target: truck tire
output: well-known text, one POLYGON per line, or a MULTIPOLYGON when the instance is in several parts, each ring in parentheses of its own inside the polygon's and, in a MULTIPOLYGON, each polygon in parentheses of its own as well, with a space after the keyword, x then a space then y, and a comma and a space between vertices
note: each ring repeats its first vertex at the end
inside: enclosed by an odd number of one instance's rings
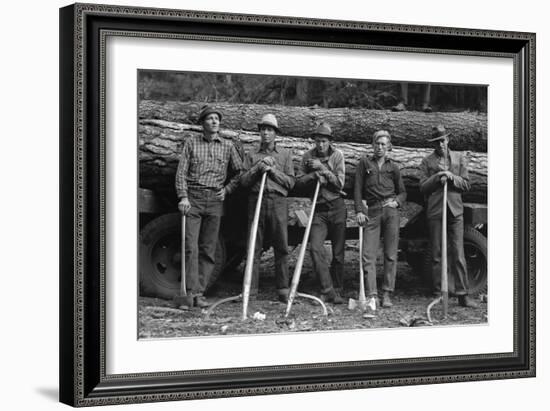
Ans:
POLYGON ((475 295, 482 293, 486 293, 487 289, 487 238, 472 226, 466 226, 464 232, 464 248, 468 271, 469 285, 469 290, 470 294, 475 295))
MULTIPOLYGON (((481 232, 470 226, 466 226, 464 230, 464 249, 467 266, 469 286, 469 292, 472 296, 487 292, 487 239, 481 232)), ((424 254, 424 267, 422 271, 423 279, 427 285, 432 286, 432 272, 431 249, 428 245, 424 254)), ((449 291, 454 292, 454 284, 452 284, 452 279, 449 279, 449 291)))
MULTIPOLYGON (((140 233, 139 253, 140 295, 167 299, 171 299, 180 293, 181 273, 181 213, 171 213, 155 218, 143 227, 140 233)), ((215 257, 216 265, 207 285, 207 289, 215 283, 223 270, 226 258, 225 243, 220 235, 215 257)))

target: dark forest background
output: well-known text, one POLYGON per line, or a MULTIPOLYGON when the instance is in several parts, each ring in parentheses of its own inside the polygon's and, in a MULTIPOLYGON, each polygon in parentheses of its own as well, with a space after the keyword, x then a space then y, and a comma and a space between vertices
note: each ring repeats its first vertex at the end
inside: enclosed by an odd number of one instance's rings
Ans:
MULTIPOLYGON (((312 78, 264 75, 238 74, 226 74, 195 72, 140 71, 138 77, 138 91, 140 100, 162 100, 216 102, 243 104, 277 104, 289 106, 314 106, 326 108, 343 107, 377 109, 390 109, 401 100, 400 82, 394 81, 312 78)), ((430 104, 434 111, 474 111, 487 112, 487 87, 476 85, 431 84, 430 104)), ((423 102, 424 83, 409 82, 408 110, 420 110, 423 102)))

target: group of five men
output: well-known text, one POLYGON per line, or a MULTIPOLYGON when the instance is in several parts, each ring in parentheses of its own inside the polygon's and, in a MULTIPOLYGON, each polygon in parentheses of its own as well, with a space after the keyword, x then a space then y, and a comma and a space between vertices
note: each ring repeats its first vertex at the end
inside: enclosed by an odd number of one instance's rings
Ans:
MULTIPOLYGON (((287 226, 288 214, 287 195, 294 187, 312 191, 318 182, 320 187, 312 223, 309 241, 313 268, 319 279, 321 299, 337 304, 343 303, 344 256, 347 210, 344 200, 345 166, 343 153, 332 145, 333 136, 330 125, 322 122, 314 132, 315 146, 304 154, 296 176, 290 151, 277 146, 276 136, 281 132, 274 114, 265 114, 258 124, 261 140, 257 148, 246 153, 243 160, 234 145, 218 135, 222 112, 206 105, 200 112, 198 121, 203 127, 203 135, 186 139, 176 174, 176 190, 179 200, 178 208, 187 218, 185 238, 186 280, 188 294, 194 297, 194 306, 203 308, 209 305, 203 294, 215 264, 215 255, 224 199, 240 185, 248 190, 248 230, 252 230, 252 222, 260 188, 260 182, 264 173, 266 177, 257 230, 251 286, 251 298, 258 294, 260 258, 264 243, 268 242, 274 248, 275 274, 278 299, 287 303, 289 291, 288 242, 287 226), (332 242, 332 261, 329 268, 324 257, 324 242, 328 239, 332 242)), ((399 230, 399 210, 406 198, 406 191, 398 165, 388 157, 391 146, 391 134, 384 129, 373 134, 373 156, 363 156, 356 167, 354 193, 356 222, 364 228, 364 252, 362 258, 366 273, 367 296, 377 297, 376 262, 381 233, 384 239, 384 269, 381 306, 392 307, 391 295, 395 287, 399 230)), ((420 189, 427 199, 427 213, 431 244, 435 291, 440 291, 440 275, 443 185, 448 187, 449 240, 450 272, 455 278, 457 296, 461 306, 476 307, 474 301, 469 298, 463 243, 463 225, 461 193, 469 189, 467 164, 462 154, 448 151, 449 134, 439 125, 428 140, 436 145, 434 152, 422 160, 420 189)))

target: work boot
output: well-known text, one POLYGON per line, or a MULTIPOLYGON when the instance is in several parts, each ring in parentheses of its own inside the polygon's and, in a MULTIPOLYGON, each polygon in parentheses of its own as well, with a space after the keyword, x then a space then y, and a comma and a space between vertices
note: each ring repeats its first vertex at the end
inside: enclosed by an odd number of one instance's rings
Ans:
POLYGON ((289 293, 288 291, 278 291, 278 298, 279 302, 286 303, 284 304, 288 303, 288 299, 289 293))
POLYGON ((329 291, 329 292, 321 294, 320 299, 324 302, 331 302, 334 304, 342 304, 345 302, 341 295, 333 289, 329 291))
POLYGON ((390 293, 389 291, 385 291, 383 294, 381 306, 384 308, 389 308, 393 306, 393 303, 391 302, 390 293))
POLYGON ((342 298, 340 294, 336 291, 334 291, 334 295, 332 300, 333 304, 344 304, 345 302, 344 298, 342 298))
POLYGON ((288 303, 288 295, 279 294, 278 297, 278 301, 282 303, 288 303))
POLYGON ((478 308, 479 306, 479 304, 473 300, 467 295, 462 295, 458 296, 459 305, 463 307, 474 308, 478 308))
POLYGON ((332 302, 334 304, 343 304, 345 301, 336 290, 332 289, 329 293, 325 294, 326 299, 328 302, 332 302))
POLYGON ((211 304, 206 300, 204 296, 196 296, 195 298, 194 305, 199 308, 206 308, 210 306, 211 304))
POLYGON ((433 110, 431 106, 429 104, 425 103, 424 103, 422 107, 422 111, 426 113, 431 113, 433 110))
POLYGON ((404 102, 399 102, 398 104, 392 107, 392 111, 397 112, 407 111, 406 104, 405 106, 404 102))

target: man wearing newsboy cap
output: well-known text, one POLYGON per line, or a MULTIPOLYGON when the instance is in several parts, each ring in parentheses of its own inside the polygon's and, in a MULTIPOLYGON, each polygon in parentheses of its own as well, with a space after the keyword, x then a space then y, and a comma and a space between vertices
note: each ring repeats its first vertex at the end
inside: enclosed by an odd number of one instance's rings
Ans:
POLYGON ((321 300, 341 305, 344 301, 341 295, 343 285, 345 240, 347 211, 343 197, 344 193, 342 190, 345 182, 345 165, 343 153, 332 146, 333 137, 331 128, 328 123, 322 123, 314 130, 315 147, 305 153, 302 159, 296 186, 313 192, 316 182, 320 182, 320 189, 311 226, 310 239, 310 252, 313 264, 313 268, 319 279, 321 290, 321 300), (330 271, 326 260, 324 243, 327 238, 331 239, 332 253, 332 260, 330 266, 330 271))
POLYGON ((288 193, 293 187, 295 182, 294 169, 290 151, 277 146, 276 137, 280 131, 276 117, 272 114, 265 114, 258 124, 261 140, 258 148, 246 153, 244 164, 246 172, 241 176, 241 184, 245 187, 250 187, 248 208, 249 212, 248 226, 250 231, 258 197, 262 174, 267 173, 257 230, 250 295, 254 299, 258 294, 260 257, 265 239, 273 246, 274 252, 276 284, 279 302, 288 302, 289 283, 288 260, 288 210, 287 197, 288 193))
POLYGON ((450 133, 441 125, 432 128, 431 137, 426 140, 434 145, 434 151, 422 160, 420 168, 420 190, 426 197, 426 211, 431 243, 432 275, 435 294, 441 294, 441 256, 442 216, 443 206, 447 207, 447 251, 449 258, 449 270, 455 285, 454 293, 458 296, 460 306, 475 308, 478 304, 468 297, 469 289, 468 285, 467 268, 463 245, 463 235, 464 229, 462 193, 470 190, 469 177, 466 157, 460 153, 449 150, 448 146, 450 133), (447 182, 447 204, 443 205, 443 187, 447 182))
POLYGON ((225 196, 231 194, 238 184, 239 177, 243 170, 243 163, 233 143, 222 139, 218 134, 222 115, 220 111, 208 105, 201 109, 198 120, 203 129, 202 135, 187 138, 184 142, 175 180, 176 190, 179 200, 178 208, 186 217, 185 245, 186 271, 186 285, 188 295, 193 297, 195 306, 202 308, 210 305, 203 295, 215 265, 215 253, 218 241, 218 235, 225 196), (229 171, 232 171, 233 177, 225 184, 229 171))

